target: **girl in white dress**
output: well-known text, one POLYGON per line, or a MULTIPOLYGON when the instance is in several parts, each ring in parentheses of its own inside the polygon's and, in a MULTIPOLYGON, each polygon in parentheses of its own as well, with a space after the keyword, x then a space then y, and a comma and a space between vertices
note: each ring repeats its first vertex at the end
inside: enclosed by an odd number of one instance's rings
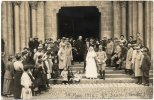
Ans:
POLYGON ((96 52, 95 52, 93 47, 90 47, 87 54, 86 59, 86 73, 85 74, 86 78, 97 78, 97 68, 95 58, 96 60, 96 52))
POLYGON ((21 98, 24 99, 31 99, 32 97, 32 92, 30 87, 32 86, 32 82, 30 76, 28 74, 29 68, 30 67, 26 66, 24 67, 24 71, 21 77, 21 83, 22 87, 21 98))

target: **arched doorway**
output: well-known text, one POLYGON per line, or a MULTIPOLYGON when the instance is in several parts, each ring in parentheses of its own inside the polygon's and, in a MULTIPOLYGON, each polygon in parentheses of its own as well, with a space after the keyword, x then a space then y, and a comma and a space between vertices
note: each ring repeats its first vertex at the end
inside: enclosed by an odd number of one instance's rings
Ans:
POLYGON ((58 37, 60 38, 64 36, 65 37, 72 37, 76 40, 79 35, 83 36, 83 38, 99 38, 100 30, 100 16, 101 14, 96 6, 77 6, 73 7, 61 7, 57 15, 58 29, 58 37))

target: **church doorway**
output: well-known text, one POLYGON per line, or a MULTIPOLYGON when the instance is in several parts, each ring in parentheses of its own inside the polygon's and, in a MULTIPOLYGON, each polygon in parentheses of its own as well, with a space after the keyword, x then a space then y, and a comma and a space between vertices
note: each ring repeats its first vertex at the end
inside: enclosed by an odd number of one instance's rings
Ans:
POLYGON ((98 38, 99 40, 100 30, 100 18, 101 14, 96 6, 77 6, 73 7, 61 7, 57 15, 58 31, 58 38, 65 37, 74 37, 72 38, 77 39, 79 35, 83 36, 83 38, 98 38))

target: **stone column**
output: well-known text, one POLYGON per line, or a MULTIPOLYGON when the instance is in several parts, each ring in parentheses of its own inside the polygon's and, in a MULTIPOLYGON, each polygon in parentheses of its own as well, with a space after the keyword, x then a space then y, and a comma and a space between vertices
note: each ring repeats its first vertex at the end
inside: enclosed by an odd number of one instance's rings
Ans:
POLYGON ((113 1, 113 22, 114 20, 113 25, 114 23, 113 27, 114 26, 113 30, 114 34, 114 38, 119 38, 121 33, 120 24, 121 24, 120 19, 120 6, 118 1, 113 1))
POLYGON ((126 3, 127 2, 123 1, 121 3, 121 8, 122 12, 121 10, 122 14, 121 13, 122 16, 122 25, 121 23, 122 29, 122 33, 126 38, 126 3))
POLYGON ((133 5, 132 10, 133 13, 132 18, 133 21, 132 22, 133 28, 132 26, 133 36, 136 41, 137 26, 137 2, 136 1, 132 1, 133 5))
POLYGON ((26 47, 28 47, 28 45, 30 34, 30 10, 28 1, 25 1, 25 35, 26 41, 25 39, 26 43, 26 47))
POLYGON ((103 20, 102 9, 103 8, 99 7, 99 12, 101 13, 100 18, 100 35, 99 35, 101 40, 102 39, 103 39, 104 36, 103 31, 103 22, 102 24, 103 20))
POLYGON ((51 11, 50 7, 51 9, 49 2, 51 1, 46 1, 44 7, 45 5, 45 21, 44 19, 45 23, 44 21, 45 25, 45 38, 47 38, 51 37, 52 31, 52 27, 51 29, 52 25, 52 15, 51 11))
POLYGON ((19 17, 20 19, 19 14, 20 12, 19 7, 21 3, 22 2, 15 1, 14 4, 14 15, 15 29, 15 53, 21 52, 20 51, 21 49, 20 45, 21 43, 20 38, 20 34, 19 31, 20 33, 19 25, 20 21, 19 23, 19 17))
POLYGON ((132 22, 133 17, 132 10, 132 3, 134 2, 130 1, 128 3, 128 36, 133 36, 132 24, 133 20, 132 22))
POLYGON ((8 35, 7 39, 8 41, 8 45, 7 50, 8 48, 9 52, 8 54, 10 55, 14 55, 14 50, 13 37, 13 14, 12 10, 13 12, 12 7, 12 2, 8 1, 7 4, 7 14, 8 14, 7 18, 8 16, 7 21, 7 29, 6 27, 8 35))
POLYGON ((6 1, 2 1, 1 9, 2 7, 1 12, 1 26, 2 24, 1 28, 1 32, 2 36, 1 34, 3 41, 4 39, 4 44, 5 42, 4 47, 4 51, 6 55, 7 55, 9 51, 8 51, 7 47, 8 49, 8 45, 7 41, 8 37, 7 32, 7 5, 6 1))
POLYGON ((104 38, 102 37, 112 38, 113 34, 113 28, 112 23, 113 25, 113 19, 112 14, 113 14, 112 10, 109 9, 112 8, 113 4, 112 6, 112 2, 100 2, 99 7, 98 5, 99 11, 101 14, 100 19, 101 17, 101 23, 100 21, 101 27, 101 31, 99 32, 101 32, 100 36, 101 38, 100 39, 104 38))
POLYGON ((37 1, 31 1, 28 3, 30 3, 32 15, 31 14, 32 18, 31 22, 32 20, 32 37, 33 37, 37 36, 36 29, 36 13, 37 5, 37 1))
POLYGON ((54 41, 55 40, 57 39, 57 14, 59 9, 58 8, 54 8, 51 13, 52 13, 52 30, 51 39, 52 37, 54 41))
POLYGON ((36 16, 37 20, 37 25, 36 23, 37 28, 36 29, 38 30, 36 30, 38 38, 40 39, 38 40, 42 40, 44 43, 44 3, 45 2, 41 1, 39 3, 38 1, 37 11, 36 9, 37 13, 37 18, 36 16))
MULTIPOLYGON (((139 1, 137 2, 138 6, 138 32, 141 34, 142 38, 142 40, 144 35, 143 28, 143 2, 141 1, 139 1)), ((143 40, 143 42, 144 42, 144 41, 143 40)))
POLYGON ((25 46, 26 48, 26 41, 25 28, 25 8, 24 10, 25 6, 25 2, 22 2, 20 6, 20 36, 21 42, 20 40, 21 45, 21 49, 22 51, 25 46))
POLYGON ((145 3, 145 13, 144 11, 145 15, 145 20, 144 21, 145 25, 145 29, 144 27, 145 31, 145 43, 146 41, 145 45, 149 48, 150 46, 150 42, 149 42, 151 37, 150 36, 150 21, 149 23, 150 19, 150 12, 151 14, 150 9, 150 2, 148 1, 146 2, 145 3))
MULTIPOLYGON (((153 1, 150 1, 150 36, 149 41, 150 39, 149 43, 150 41, 149 45, 149 47, 151 54, 151 63, 153 63, 153 1)), ((153 65, 151 66, 152 68, 153 70, 153 65)))

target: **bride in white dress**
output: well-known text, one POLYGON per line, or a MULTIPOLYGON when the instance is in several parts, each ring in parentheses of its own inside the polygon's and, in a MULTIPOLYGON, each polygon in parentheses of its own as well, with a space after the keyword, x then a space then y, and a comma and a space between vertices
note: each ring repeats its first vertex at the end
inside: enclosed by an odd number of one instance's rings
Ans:
POLYGON ((93 47, 89 47, 89 48, 86 58, 86 73, 85 74, 86 78, 97 78, 97 68, 95 60, 96 56, 96 52, 95 52, 93 47))

